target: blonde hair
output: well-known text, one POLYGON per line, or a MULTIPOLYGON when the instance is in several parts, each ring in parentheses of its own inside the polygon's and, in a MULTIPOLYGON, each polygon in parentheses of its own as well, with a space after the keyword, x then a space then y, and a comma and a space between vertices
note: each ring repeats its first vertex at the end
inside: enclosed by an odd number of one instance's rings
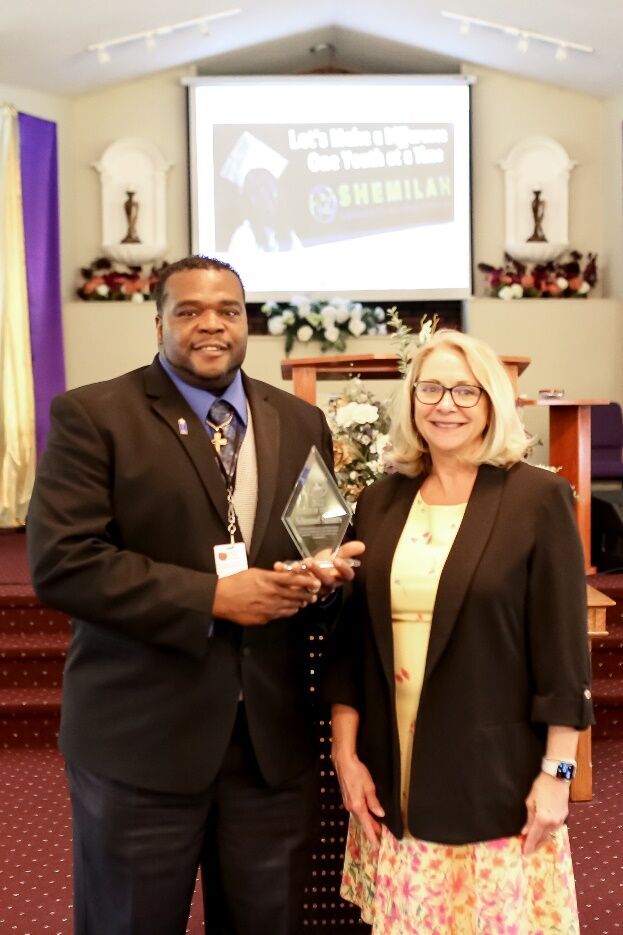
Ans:
POLYGON ((526 434, 517 412, 512 385, 500 359, 490 346, 478 339, 460 332, 445 329, 439 331, 413 355, 407 374, 395 399, 390 431, 391 449, 388 454, 388 460, 397 472, 410 476, 431 472, 431 459, 428 446, 416 429, 413 414, 413 385, 417 380, 427 357, 439 348, 447 348, 462 355, 480 385, 486 392, 490 405, 489 417, 481 445, 475 453, 467 459, 470 463, 508 467, 524 458, 528 444, 526 434))

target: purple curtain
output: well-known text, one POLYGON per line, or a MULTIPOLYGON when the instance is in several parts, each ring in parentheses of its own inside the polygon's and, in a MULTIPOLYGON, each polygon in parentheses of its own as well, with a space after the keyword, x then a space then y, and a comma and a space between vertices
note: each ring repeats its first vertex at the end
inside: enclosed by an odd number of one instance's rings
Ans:
POLYGON ((49 408, 52 397, 65 389, 62 329, 62 308, 61 297, 57 149, 56 123, 20 113, 19 120, 21 177, 32 361, 35 403, 37 453, 41 452, 45 444, 49 423, 49 408))

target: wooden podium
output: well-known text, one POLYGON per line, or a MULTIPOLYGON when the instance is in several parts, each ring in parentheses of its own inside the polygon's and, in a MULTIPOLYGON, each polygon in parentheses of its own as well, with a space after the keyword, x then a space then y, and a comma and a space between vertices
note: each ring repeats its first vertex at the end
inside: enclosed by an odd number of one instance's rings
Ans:
MULTIPOLYGON (((298 359, 281 360, 281 371, 283 379, 293 379, 293 394, 315 405, 318 380, 330 380, 339 377, 358 376, 367 379, 386 379, 399 378, 398 359, 396 354, 380 354, 324 356, 298 359)), ((508 356, 501 358, 508 373, 517 396, 517 383, 519 375, 524 371, 530 362, 528 357, 508 356)))
MULTIPOLYGON (((607 400, 575 400, 551 398, 533 400, 518 397, 518 378, 530 363, 530 357, 502 356, 501 360, 510 378, 519 404, 549 407, 550 448, 550 464, 562 467, 560 472, 572 485, 576 493, 576 516, 583 546, 587 573, 592 571, 590 554, 591 546, 591 429, 590 408, 594 405, 605 405, 607 400)), ((371 355, 345 355, 281 360, 281 371, 283 379, 292 379, 294 394, 315 405, 318 380, 331 380, 336 378, 358 376, 367 380, 400 378, 396 354, 375 354, 371 355)), ((589 728, 580 735, 578 750, 578 771, 571 789, 572 801, 589 801, 592 796, 591 731, 589 728)), ((605 608, 613 603, 609 598, 587 585, 587 629, 589 638, 605 634, 605 608)))
POLYGON ((550 453, 549 460, 552 465, 562 467, 560 472, 572 485, 576 494, 576 517, 584 550, 586 573, 594 573, 591 562, 591 406, 604 405, 609 401, 601 399, 546 399, 528 400, 519 398, 520 405, 533 405, 549 407, 550 453))

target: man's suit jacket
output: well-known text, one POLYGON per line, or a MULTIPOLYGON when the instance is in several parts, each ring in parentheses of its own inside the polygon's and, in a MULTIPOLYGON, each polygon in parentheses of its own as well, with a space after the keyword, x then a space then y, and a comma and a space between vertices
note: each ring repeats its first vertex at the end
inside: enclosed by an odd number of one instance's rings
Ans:
MULTIPOLYGON (((60 746, 71 761, 98 774, 152 790, 191 793, 205 789, 218 771, 229 739, 242 689, 253 745, 265 779, 275 785, 301 774, 314 760, 305 676, 309 629, 317 613, 310 608, 294 617, 245 628, 219 620, 209 636, 216 583, 213 546, 228 541, 225 487, 208 434, 156 360, 151 365, 106 382, 77 389, 54 399, 48 446, 40 462, 27 525, 33 581, 40 600, 73 616, 73 630, 64 677, 60 746), (180 433, 179 419, 185 420, 189 434, 180 433)), ((280 517, 312 443, 332 468, 331 436, 321 411, 267 384, 243 377, 253 420, 258 466, 258 503, 248 565, 272 569, 273 562, 298 556, 280 517)))
MULTIPOLYGON (((586 623, 586 591, 583 559, 568 482, 549 472, 519 462, 509 470, 481 465, 461 526, 440 576, 414 738, 408 812, 409 831, 421 839, 447 843, 464 843, 518 834, 525 820, 525 798, 540 768, 548 724, 582 728, 591 723, 590 668, 586 623)), ((326 700, 353 705, 361 714, 357 753, 370 770, 391 831, 401 838, 399 741, 396 718, 390 583, 390 573, 394 552, 416 493, 424 479, 392 475, 368 488, 358 502, 354 533, 367 547, 351 599, 345 606, 325 686, 326 700)))

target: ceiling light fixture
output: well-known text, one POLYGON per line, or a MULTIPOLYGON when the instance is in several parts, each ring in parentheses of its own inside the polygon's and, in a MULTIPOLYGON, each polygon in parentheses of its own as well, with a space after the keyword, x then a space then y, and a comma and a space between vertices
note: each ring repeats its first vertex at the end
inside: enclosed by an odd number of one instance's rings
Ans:
POLYGON ((555 58, 559 61, 563 61, 567 58, 569 50, 587 53, 594 53, 594 48, 586 45, 524 29, 516 26, 498 23, 448 11, 441 11, 441 16, 460 22, 459 31, 464 35, 468 34, 470 26, 476 26, 501 32, 507 35, 518 39, 517 47, 520 52, 524 53, 528 50, 529 40, 533 40, 556 47, 555 58))
POLYGON ((110 61, 109 49, 140 41, 144 41, 148 50, 152 51, 155 47, 158 39, 183 29, 198 28, 202 35, 208 35, 208 23, 240 14, 243 8, 233 8, 219 13, 210 14, 161 26, 92 44, 87 47, 87 51, 95 53, 100 64, 104 64, 110 61))
POLYGON ((316 54, 324 52, 328 52, 330 54, 334 54, 336 50, 335 46, 329 42, 320 42, 308 48, 311 54, 316 54))

